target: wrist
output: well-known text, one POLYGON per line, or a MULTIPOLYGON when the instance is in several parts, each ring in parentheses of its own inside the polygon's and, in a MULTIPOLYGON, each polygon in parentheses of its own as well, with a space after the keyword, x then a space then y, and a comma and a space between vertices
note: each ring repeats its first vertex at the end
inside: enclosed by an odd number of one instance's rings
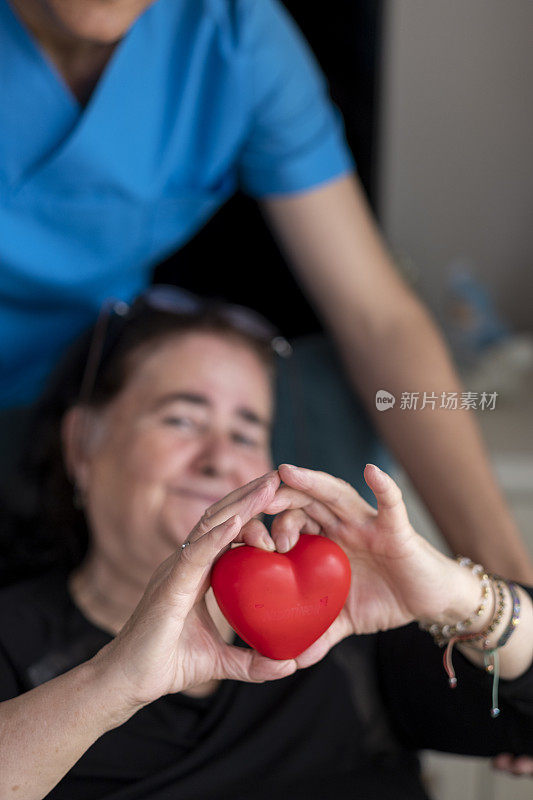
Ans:
POLYGON ((490 578, 481 566, 474 564, 468 559, 453 560, 441 554, 442 561, 441 570, 445 576, 442 582, 447 594, 442 599, 440 610, 429 618, 419 621, 419 626, 430 633, 438 644, 442 645, 452 637, 475 634, 484 629, 491 617, 491 611, 494 607, 493 595, 490 578))
POLYGON ((496 647, 502 647, 510 636, 516 625, 520 614, 520 601, 515 585, 497 576, 486 573, 481 565, 476 565, 467 558, 458 556, 457 561, 451 563, 450 573, 443 583, 451 588, 450 601, 444 605, 441 613, 433 616, 432 621, 419 621, 419 626, 430 633, 438 645, 443 646, 451 641, 459 641, 467 646, 486 651, 496 647), (478 594, 479 605, 475 605, 476 581, 479 581, 478 594), (511 607, 511 618, 507 620, 507 609, 511 607))
MULTIPOLYGON (((496 576, 491 576, 491 586, 493 595, 492 612, 491 618, 482 625, 481 629, 472 631, 470 636, 461 639, 460 643, 479 650, 486 651, 503 646, 504 642, 499 644, 502 634, 510 622, 507 618, 507 613, 511 608, 511 614, 514 615, 510 588, 505 581, 496 576)), ((505 638, 507 639, 511 632, 511 628, 505 638)))
POLYGON ((466 569, 453 560, 453 569, 450 574, 450 584, 453 593, 447 605, 442 614, 442 620, 438 620, 439 624, 459 627, 458 633, 476 633, 483 630, 490 618, 493 605, 492 594, 490 587, 490 581, 484 572, 478 575, 466 569), (464 628, 460 629, 463 622, 464 628))
POLYGON ((123 672, 114 662, 108 645, 103 648, 91 659, 82 665, 86 670, 87 679, 95 688, 95 695, 105 712, 102 721, 105 729, 102 733, 120 726, 145 705, 128 690, 127 685, 123 672))

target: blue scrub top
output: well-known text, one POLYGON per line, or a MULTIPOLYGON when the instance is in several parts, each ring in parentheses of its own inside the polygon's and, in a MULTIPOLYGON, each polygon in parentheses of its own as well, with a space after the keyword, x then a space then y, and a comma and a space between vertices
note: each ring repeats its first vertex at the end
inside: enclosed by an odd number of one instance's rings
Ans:
POLYGON ((302 191, 353 170, 354 165, 344 138, 341 116, 331 103, 323 76, 295 24, 277 0, 158 0, 144 12, 117 46, 86 107, 82 108, 6 0, 0 0, 0 406, 7 407, 32 401, 64 347, 93 321, 104 298, 113 297, 129 300, 148 284, 153 266, 189 239, 238 187, 256 198, 302 191))

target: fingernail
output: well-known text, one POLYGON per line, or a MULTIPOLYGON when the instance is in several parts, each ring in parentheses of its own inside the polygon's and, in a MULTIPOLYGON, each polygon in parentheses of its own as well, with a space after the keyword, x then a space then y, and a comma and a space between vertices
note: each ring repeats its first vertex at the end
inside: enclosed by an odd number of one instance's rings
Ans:
POLYGON ((286 536, 280 536, 277 540, 276 547, 278 552, 283 553, 287 552, 290 548, 290 542, 286 536))
POLYGON ((298 469, 299 468, 291 464, 284 463, 280 465, 278 465, 292 471, 297 471, 298 469))
POLYGON ((262 536, 262 540, 265 546, 268 550, 272 552, 275 551, 276 547, 271 537, 267 535, 262 536))
POLYGON ((293 659, 289 659, 291 660, 284 660, 279 662, 281 671, 285 671, 290 667, 291 672, 288 674, 290 674, 294 673, 297 669, 297 664, 295 660, 293 659))
POLYGON ((371 463, 367 463, 366 466, 374 467, 378 472, 382 472, 382 470, 376 465, 371 463))

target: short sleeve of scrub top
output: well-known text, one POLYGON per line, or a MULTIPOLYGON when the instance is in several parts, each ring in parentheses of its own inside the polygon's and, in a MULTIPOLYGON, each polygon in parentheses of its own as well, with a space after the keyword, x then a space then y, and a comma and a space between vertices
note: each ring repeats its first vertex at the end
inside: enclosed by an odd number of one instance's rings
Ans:
POLYGON ((341 115, 331 101, 325 79, 307 43, 284 7, 276 0, 242 0, 243 43, 249 64, 250 129, 238 163, 240 186, 251 196, 258 197, 302 191, 354 170, 354 160, 346 143, 341 115))

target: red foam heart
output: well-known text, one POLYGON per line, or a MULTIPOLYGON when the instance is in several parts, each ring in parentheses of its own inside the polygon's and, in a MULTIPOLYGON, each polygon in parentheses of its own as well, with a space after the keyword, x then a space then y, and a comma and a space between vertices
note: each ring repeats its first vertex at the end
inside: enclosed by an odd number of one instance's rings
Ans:
POLYGON ((211 585, 220 609, 232 627, 242 639, 262 654, 273 659, 288 659, 298 656, 323 634, 339 614, 347 598, 351 579, 350 563, 344 551, 336 544, 324 536, 301 534, 296 545, 287 553, 271 553, 255 547, 244 545, 226 551, 215 564, 211 573, 211 585))

